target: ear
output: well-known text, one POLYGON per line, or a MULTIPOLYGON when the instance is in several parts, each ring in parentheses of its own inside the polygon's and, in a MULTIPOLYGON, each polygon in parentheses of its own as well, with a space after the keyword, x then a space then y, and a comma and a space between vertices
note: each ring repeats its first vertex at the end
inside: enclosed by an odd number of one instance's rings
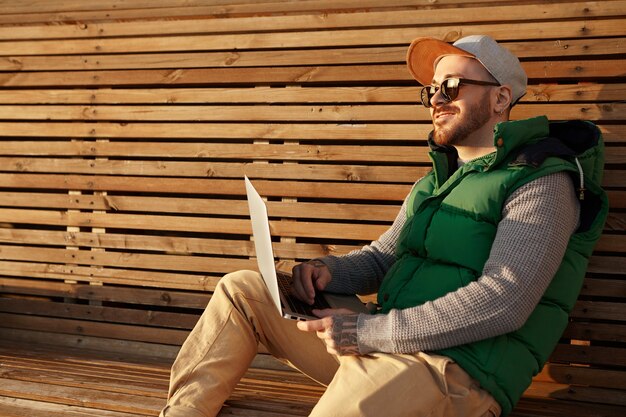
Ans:
POLYGON ((496 93, 494 97, 494 112, 501 114, 505 111, 511 106, 512 98, 512 91, 510 87, 506 85, 502 85, 496 89, 496 93))

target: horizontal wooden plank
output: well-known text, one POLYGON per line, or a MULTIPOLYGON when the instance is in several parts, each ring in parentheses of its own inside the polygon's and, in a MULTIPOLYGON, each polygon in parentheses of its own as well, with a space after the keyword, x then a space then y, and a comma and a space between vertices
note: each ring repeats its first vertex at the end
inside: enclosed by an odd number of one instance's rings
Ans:
POLYGON ((609 203, 612 208, 625 208, 626 206, 626 195, 623 193, 619 191, 613 191, 609 190, 608 189, 607 194, 609 198, 609 203))
POLYGON ((75 282, 102 284, 127 285, 148 288, 155 287, 165 289, 206 291, 212 291, 221 276, 232 271, 230 268, 217 275, 203 274, 185 274, 181 273, 137 270, 128 270, 117 268, 92 267, 73 265, 38 263, 0 261, 0 276, 11 277, 20 277, 55 280, 69 280, 75 282))
POLYGON ((626 271, 626 257, 612 256, 595 256, 590 258, 588 267, 588 271, 596 273, 615 274, 623 274, 624 271, 626 271))
POLYGON ((609 212, 607 218, 605 227, 606 229, 614 232, 625 231, 626 229, 626 214, 618 212, 609 212))
MULTIPOLYGON (((558 400, 549 396, 530 397, 535 391, 531 392, 527 391, 526 396, 522 398, 510 415, 512 417, 560 417, 564 416, 577 417, 621 417, 623 413, 623 407, 606 405, 597 403, 585 403, 574 401, 568 401, 558 400)), ((561 386, 561 390, 568 388, 561 386)))
MULTIPOLYGON (((318 180, 331 181, 394 183, 404 182, 411 183, 422 177, 430 170, 425 163, 420 166, 392 166, 325 164, 289 164, 275 163, 251 164, 232 162, 204 162, 160 160, 125 160, 61 158, 0 157, 0 162, 6 172, 33 173, 48 173, 117 175, 143 177, 148 176, 194 178, 241 178, 243 173, 253 180, 260 179, 318 180)), ((48 195, 49 208, 61 207, 91 209, 97 207, 108 207, 114 209, 116 205, 111 206, 114 197, 78 196, 73 199, 58 195, 48 195)), ((7 206, 41 207, 42 203, 29 198, 27 193, 2 193, 7 206)), ((625 171, 606 170, 603 179, 604 187, 618 187, 625 182, 625 171)), ((626 206, 621 192, 610 191, 611 206, 618 208, 626 206)), ((193 199, 194 210, 202 210, 202 202, 193 199)), ((182 205, 186 200, 181 200, 182 205)), ((335 208, 330 208, 331 213, 335 208)))
MULTIPOLYGON (((335 49, 271 51, 247 51, 160 53, 112 55, 89 55, 13 56, 0 58, 0 71, 57 71, 182 68, 274 67, 300 65, 344 65, 386 63, 395 64, 405 62, 407 47, 386 47, 354 48, 335 49)), ((624 38, 592 39, 522 43, 507 43, 506 46, 521 59, 528 58, 568 57, 578 56, 589 58, 596 56, 618 55, 626 52, 626 43, 624 38)))
MULTIPOLYGON (((600 279, 594 278, 592 279, 586 279, 583 284, 581 294, 588 296, 599 296, 617 298, 626 298, 626 281, 622 279, 600 279)), ((602 239, 607 235, 603 235, 602 239)))
POLYGON ((605 168, 604 175, 602 183, 604 187, 620 187, 625 181, 625 176, 624 171, 613 170, 605 168))
MULTIPOLYGON (((586 365, 619 366, 626 361, 626 349, 622 348, 617 348, 597 346, 586 346, 559 344, 555 349, 550 358, 551 362, 568 362, 580 365, 586 365)), ((626 389, 623 378, 620 383, 620 389, 626 389)), ((618 380, 613 382, 619 382, 618 380)))
MULTIPOLYGON (((355 11, 410 7, 420 9, 432 5, 427 1, 390 0, 382 5, 374 0, 366 0, 356 3, 351 0, 311 0, 292 2, 281 0, 249 1, 244 2, 239 0, 220 0, 205 2, 196 1, 183 3, 184 7, 180 7, 181 3, 167 3, 159 0, 160 7, 146 7, 134 7, 127 4, 119 8, 108 3, 93 10, 85 10, 82 5, 75 10, 64 8, 58 9, 52 8, 48 5, 43 9, 49 11, 42 13, 33 13, 32 9, 19 8, 22 14, 10 14, 5 16, 9 23, 15 23, 16 19, 21 22, 40 21, 76 21, 124 19, 145 19, 157 17, 196 16, 214 16, 218 17, 257 14, 279 14, 328 11, 355 11), (106 14, 102 13, 101 9, 106 10, 106 14)), ((475 4, 486 3, 475 0, 441 0, 437 3, 444 5, 462 5, 468 3, 475 4)), ((502 4, 512 0, 501 0, 502 4)))
MULTIPOLYGON (((221 196, 226 195, 243 196, 241 180, 159 178, 151 177, 117 177, 46 174, 0 174, 0 186, 27 189, 49 189, 133 192, 191 194, 221 196)), ((279 183, 271 181, 258 180, 254 182, 260 186, 259 193, 264 196, 292 197, 299 198, 358 200, 403 201, 410 190, 410 185, 349 183, 324 183, 302 182, 300 186, 295 182, 286 181, 279 183)), ((612 191, 609 195, 610 204, 614 207, 624 207, 624 192, 612 191)), ((608 225, 615 230, 623 230, 616 225, 608 225)))
MULTIPOLYGON (((0 228, 0 242, 16 244, 69 246, 134 251, 159 251, 175 254, 199 254, 254 256, 254 243, 250 241, 236 240, 229 240, 222 237, 214 239, 208 238, 193 238, 187 237, 121 234, 111 233, 52 231, 48 230, 0 228)), ((279 258, 298 259, 310 259, 331 254, 336 255, 346 254, 358 246, 336 244, 328 245, 316 243, 273 242, 274 255, 279 258)))
POLYGON ((622 235, 608 234, 604 234, 600 239, 596 245, 595 250, 599 251, 618 252, 626 252, 626 236, 622 235))
MULTIPOLYGON (((82 23, 59 25, 31 25, 27 27, 0 27, 0 39, 13 40, 21 39, 72 38, 100 38, 107 37, 169 34, 174 35, 186 34, 232 32, 301 30, 306 29, 330 29, 358 27, 372 27, 410 25, 410 26, 491 21, 493 15, 499 16, 501 21, 515 22, 533 20, 604 17, 621 15, 625 6, 623 1, 601 2, 574 2, 551 4, 542 3, 541 7, 529 7, 525 5, 494 3, 479 5, 475 7, 457 7, 453 10, 436 8, 416 10, 382 11, 371 9, 367 12, 335 13, 328 9, 324 15, 314 14, 216 18, 208 20, 192 19, 101 23, 82 23), (485 13, 487 5, 489 13, 485 13)), ((449 6, 460 6, 454 3, 449 6)), ((413 1, 411 6, 417 5, 413 1)))
MULTIPOLYGON (((246 202, 242 200, 203 199, 178 197, 174 198, 107 195, 54 194, 25 192, 0 192, 4 207, 36 208, 108 211, 115 213, 130 212, 188 214, 248 216, 248 207, 246 202)), ((270 216, 277 218, 318 219, 356 221, 383 221, 391 223, 399 213, 399 204, 390 205, 370 204, 326 203, 312 203, 292 201, 267 201, 270 216)), ((624 237, 620 235, 604 235, 596 247, 596 251, 624 252, 624 237)), ((19 231, 7 229, 0 231, 0 240, 20 239, 19 231)), ((68 243, 72 236, 66 236, 54 240, 58 243, 68 243)), ((98 242, 99 236, 89 238, 93 242, 98 242)), ((80 246, 86 246, 84 241, 80 246)), ((165 246, 166 250, 172 248, 165 246)))
MULTIPOLYGON (((39 12, 57 12, 109 10, 142 9, 149 9, 157 7, 167 7, 196 6, 212 4, 215 5, 224 5, 254 3, 256 1, 226 0, 214 0, 208 1, 204 0, 134 0, 130 2, 123 0, 105 0, 93 5, 88 5, 79 0, 67 0, 62 3, 54 4, 44 0, 32 0, 27 3, 21 1, 11 0, 3 0, 2 5, 2 14, 30 13, 39 12)), ((272 0, 272 2, 279 3, 286 0, 272 0)), ((255 3, 267 3, 267 1, 259 2, 255 3)))
POLYGON ((130 363, 124 366, 113 361, 95 358, 89 360, 85 358, 74 365, 73 370, 66 365, 72 358, 64 358, 60 355, 52 355, 48 358, 24 355, 24 358, 14 356, 6 353, 3 357, 3 365, 6 376, 13 380, 36 382, 43 382, 47 384, 66 387, 79 387, 104 393, 125 393, 160 398, 167 385, 163 383, 168 373, 159 370, 150 369, 149 364, 143 366, 130 363), (126 376, 126 380, 119 380, 118 375, 123 372, 126 376))
MULTIPOLYGON (((0 278, 8 280, 5 288, 17 294, 28 294, 31 288, 35 287, 34 293, 45 296, 46 287, 34 286, 29 282, 22 287, 14 281, 19 278, 67 281, 98 285, 107 284, 129 286, 145 288, 159 288, 166 292, 157 295, 163 299, 162 305, 168 305, 175 302, 184 307, 197 306, 197 299, 191 296, 189 301, 181 303, 166 291, 173 290, 191 290, 205 292, 214 290, 217 283, 223 275, 233 272, 231 267, 217 274, 205 274, 177 273, 169 271, 142 270, 59 264, 36 262, 37 263, 6 261, 0 261, 0 278)), ((276 269, 288 271, 287 262, 279 261, 276 269)), ((154 297, 147 297, 150 303, 154 302, 154 297)))
POLYGON ((83 334, 81 335, 103 337, 126 340, 181 345, 186 338, 189 332, 185 330, 181 330, 161 328, 150 328, 139 326, 90 322, 79 320, 30 316, 8 313, 0 313, 0 318, 5 325, 4 327, 22 329, 26 329, 56 333, 83 334))
POLYGON ((256 269, 256 260, 237 258, 228 258, 181 255, 164 255, 106 251, 85 251, 69 249, 39 248, 8 245, 0 245, 0 260, 23 261, 86 265, 98 266, 145 269, 155 269, 161 271, 180 271, 206 273, 217 273, 228 270, 256 269))
MULTIPOLYGON (((550 398, 564 400, 574 404, 588 403, 611 404, 619 407, 611 411, 610 410, 608 415, 620 416, 618 409, 626 404, 624 391, 618 390, 576 386, 576 387, 565 384, 546 383, 537 381, 531 385, 524 395, 537 398, 550 398)), ((590 405, 590 411, 583 410, 582 415, 588 415, 593 412, 594 406, 590 405)), ((605 415, 602 412, 596 415, 605 415)))
MULTIPOLYGON (((162 53, 112 55, 91 55, 13 56, 0 58, 0 69, 7 71, 52 71, 146 69, 179 68, 198 68, 271 67, 301 65, 325 65, 379 63, 399 63, 404 62, 407 47, 373 47, 364 48, 305 50, 275 51, 232 51, 204 53, 200 52, 162 53)), ((591 45, 596 54, 607 50, 605 45, 591 45)), ((620 49, 623 42, 616 40, 608 43, 614 43, 615 47, 609 49, 613 52, 620 49)), ((592 42, 585 42, 586 47, 592 42)), ((571 49, 576 50, 575 43, 571 49)))
MULTIPOLYGON (((72 283, 61 281, 52 281, 39 279, 19 278, 8 278, 0 277, 0 288, 4 294, 39 296, 39 298, 62 297, 73 302, 77 300, 85 300, 98 303, 119 303, 137 306, 150 306, 162 308, 167 307, 173 307, 199 310, 206 306, 210 297, 210 292, 206 290, 202 292, 177 291, 165 289, 127 287, 101 284, 95 285, 80 283, 72 283)), ((212 284, 213 289, 220 278, 215 278, 212 284)))
MULTIPOLYGON (((429 149, 425 146, 413 146, 372 143, 367 145, 322 145, 289 143, 283 144, 253 143, 220 143, 216 141, 196 143, 159 143, 104 141, 3 141, 0 155, 11 156, 69 156, 92 157, 161 158, 188 158, 212 161, 233 159, 241 161, 301 161, 359 163, 385 163, 406 164, 425 163, 429 162, 427 153, 429 149)), ((604 156, 607 163, 626 163, 626 150, 622 147, 614 147, 604 156)), ((36 174, 6 174, 3 181, 7 181, 12 176, 20 175, 26 181, 29 177, 36 178, 36 174)), ((204 176, 213 176, 208 167, 204 176)), ((240 177, 245 173, 246 165, 239 165, 243 167, 240 177)))
POLYGON ((579 340, 596 341, 613 342, 617 342, 621 343, 626 342, 626 326, 616 324, 596 323, 583 323, 571 322, 568 326, 564 333, 564 337, 579 340))
POLYGON ((524 32, 526 40, 534 40, 567 38, 623 36, 623 19, 609 19, 575 21, 563 21, 556 24, 540 22, 521 22, 516 24, 516 31, 511 31, 508 23, 495 24, 457 25, 438 25, 434 27, 393 27, 381 29, 321 30, 315 31, 315 37, 308 31, 291 31, 287 37, 282 33, 230 34, 208 35, 126 37, 122 43, 117 39, 74 39, 70 42, 51 40, 24 41, 18 40, 0 41, 1 56, 10 56, 119 53, 181 51, 240 50, 255 49, 290 48, 333 47, 377 45, 408 45, 414 38, 428 36, 449 40, 457 40, 461 33, 465 36, 475 34, 487 34, 500 41, 520 39, 516 32, 524 32))
POLYGON ((26 344, 30 346, 29 353, 42 352, 47 356, 52 355, 49 349, 51 347, 62 355, 79 356, 86 354, 93 361, 97 359, 101 360, 115 358, 125 366, 129 366, 134 363, 141 363, 145 362, 151 364, 165 362, 164 368, 169 369, 180 350, 180 346, 128 341, 77 335, 70 335, 4 328, 0 328, 0 335, 2 335, 2 346, 7 346, 11 349, 16 344, 26 344), (100 352, 95 359, 89 352, 100 352))
POLYGON ((624 389, 626 386, 626 372, 619 370, 603 369, 581 366, 572 366, 548 363, 543 369, 541 373, 534 378, 534 381, 553 382, 564 384, 584 385, 617 389, 624 389))
MULTIPOLYGON (((317 123, 289 123, 285 124, 269 123, 174 123, 170 122, 166 125, 155 123, 115 123, 99 122, 95 123, 77 122, 39 122, 35 124, 30 122, 0 122, 3 134, 10 137, 21 136, 51 138, 55 137, 74 138, 112 138, 123 139, 146 138, 185 139, 219 139, 223 140, 238 139, 333 140, 361 140, 375 139, 383 142, 389 140, 407 140, 424 141, 432 129, 431 123, 335 123, 331 124, 317 123)), ((626 126, 611 124, 598 124, 606 142, 626 143, 626 126)))
MULTIPOLYGON (((254 88, 171 88, 113 89, 101 88, 97 89, 7 90, 0 90, 0 102, 6 104, 157 104, 270 103, 418 103, 420 86, 325 87, 311 87, 277 88, 259 86, 254 88)), ((521 103, 532 102, 561 102, 620 101, 626 91, 626 84, 620 83, 602 84, 588 83, 578 84, 532 84, 528 86, 528 93, 521 99, 521 103)))
MULTIPOLYGON (((257 105, 253 106, 187 106, 183 105, 157 106, 148 105, 138 106, 110 106, 106 105, 86 106, 66 105, 62 106, 18 105, 0 105, 0 119, 11 120, 58 120, 137 121, 197 121, 202 122, 231 121, 254 122, 284 122, 288 121, 303 122, 328 122, 333 121, 351 123, 371 121, 378 122, 401 121, 407 122, 414 121, 427 122, 431 120, 429 111, 419 103, 403 105, 357 105, 313 106, 309 105, 297 106, 288 105, 274 106, 257 105)), ((590 104, 562 104, 520 105, 515 107, 514 113, 515 118, 525 118, 542 114, 556 120, 571 119, 601 120, 608 121, 626 119, 626 105, 620 103, 590 104)))
MULTIPOLYGON (((571 317, 581 319, 588 319, 620 321, 626 321, 626 302, 622 303, 616 302, 584 301, 578 301, 575 306, 571 314, 571 317)), ((622 291, 614 294, 615 297, 626 298, 626 288, 621 288, 622 291)))
MULTIPOLYGON (((129 303, 194 308, 201 308, 207 297, 204 293, 195 294, 174 292, 165 289, 188 289, 202 291, 210 291, 214 289, 220 277, 203 276, 118 269, 100 268, 71 265, 0 261, 0 273, 18 278, 0 278, 0 289, 7 293, 60 297, 129 303), (68 279, 80 281, 110 284, 119 284, 162 288, 163 292, 140 289, 127 289, 107 286, 63 283, 58 281, 68 279), (56 282, 33 280, 29 278, 56 279, 56 282)), ((599 323, 571 322, 568 331, 568 337, 586 340, 621 341, 626 340, 626 327, 605 325, 599 323)), ((582 295, 604 295, 614 287, 607 285, 598 291, 591 283, 598 279, 586 279, 582 295)), ((617 287, 618 292, 623 289, 623 285, 617 287)), ((309 259, 315 256, 310 256, 299 259, 309 259)), ((322 251, 317 256, 325 255, 322 251)), ((288 266, 280 269, 289 270, 288 266)))
POLYGON ((113 409, 113 411, 141 414, 146 414, 146 410, 157 411, 163 404, 163 400, 159 398, 154 398, 137 395, 117 394, 110 394, 106 396, 98 395, 98 392, 91 391, 87 389, 62 387, 58 387, 40 382, 23 382, 0 377, 2 384, 0 390, 0 394, 4 396, 18 398, 79 406, 87 406, 90 408, 103 409, 113 409))
MULTIPOLYGON (((22 123, 0 122, 0 127, 5 132, 10 133, 12 137, 18 136, 48 138, 114 138, 121 139, 158 138, 175 140, 188 139, 219 139, 227 141, 231 139, 255 139, 280 140, 284 139, 305 140, 361 140, 375 139, 383 143, 388 140, 407 140, 424 142, 432 128, 430 123, 419 124, 415 123, 388 124, 382 123, 343 123, 339 124, 297 123, 278 124, 274 123, 169 123, 165 124, 155 123, 114 123, 54 122, 22 123)), ((606 142, 626 143, 626 127, 619 125, 610 125, 599 124, 606 142)))
POLYGON ((0 312, 48 317, 57 317, 100 322, 127 324, 133 325, 191 330, 198 320, 198 314, 188 314, 114 307, 107 306, 85 305, 66 303, 55 303, 47 301, 0 298, 0 312))
MULTIPOLYGON (((98 227, 118 229, 176 231, 188 233, 213 233, 225 235, 251 235, 250 219, 229 219, 213 217, 198 217, 118 214, 114 213, 93 213, 33 210, 0 209, 0 222, 20 224, 32 224, 81 227, 98 227)), ((375 239, 387 230, 388 225, 353 224, 322 222, 292 221, 270 221, 270 227, 273 236, 330 239, 348 239, 366 241, 375 239)), ((223 259, 220 264, 227 261, 223 259)))
MULTIPOLYGON (((241 178, 244 172, 250 179, 283 179, 365 182, 390 183, 410 182, 422 177, 431 169, 426 166, 393 166, 326 164, 297 164, 267 163, 249 164, 238 162, 204 162, 165 160, 127 160, 63 158, 27 157, 0 157, 0 163, 6 172, 89 174, 139 176, 214 178, 241 178)), ((21 200, 18 193, 5 194, 7 204, 21 200)), ((96 202, 80 202, 85 197, 76 197, 80 201, 75 204, 88 204, 92 207, 96 202)), ((605 177, 609 180, 620 172, 612 174, 609 172, 605 177)), ((38 204, 35 200, 29 204, 38 204)), ((51 207, 55 204, 50 201, 51 207)), ((85 205, 81 208, 90 208, 85 205)))
MULTIPOLYGON (((419 96, 419 86, 359 87, 314 87, 276 88, 259 86, 254 88, 180 88, 110 89, 106 88, 92 89, 66 89, 0 90, 0 102, 7 104, 11 103, 18 104, 144 104, 148 103, 159 104, 212 103, 301 103, 344 102, 416 102, 419 96)), ((616 85, 618 91, 626 89, 626 85, 616 85)), ((580 89, 595 88, 591 85, 580 89)), ((574 99, 575 93, 570 96, 574 99)))
MULTIPOLYGON (((25 363, 9 358, 4 365, 5 373, 12 380, 44 383, 55 386, 87 389, 96 392, 100 392, 105 395, 120 393, 143 395, 147 397, 161 397, 164 387, 156 382, 156 378, 152 378, 152 381, 143 381, 127 369, 128 374, 128 380, 120 381, 115 377, 122 369, 111 370, 106 374, 100 375, 88 368, 77 366, 75 371, 68 370, 67 365, 62 363, 56 364, 49 361, 25 361, 25 363), (81 369, 85 374, 78 374, 81 369), (57 376, 53 375, 56 371, 57 376)), ((158 382, 164 379, 161 375, 158 382)))
POLYGON ((50 403, 45 401, 30 400, 3 396, 0 399, 0 412, 6 416, 15 417, 110 417, 139 417, 143 415, 139 414, 131 414, 127 412, 118 412, 107 410, 96 410, 92 408, 83 408, 71 405, 50 403))
MULTIPOLYGON (((416 103, 407 105, 370 105, 332 106, 264 106, 260 105, 250 106, 186 106, 182 105, 168 106, 109 106, 105 105, 91 106, 56 106, 0 105, 0 119, 11 120, 95 120, 112 121, 117 120, 140 121, 255 121, 317 121, 321 122, 338 121, 348 122, 373 121, 413 121, 417 120, 426 121, 430 120, 429 110, 416 103)), ((616 108, 619 117, 619 104, 615 104, 616 108)))
MULTIPOLYGON (((238 235, 249 235, 251 230, 248 218, 233 219, 205 216, 201 217, 149 215, 139 215, 116 213, 95 213, 51 210, 5 209, 0 209, 0 222, 20 224, 36 224, 61 226, 94 227, 149 230, 162 230, 188 232, 215 233, 224 233, 238 235)), ((387 229, 388 225, 368 224, 355 224, 335 222, 319 222, 270 220, 270 227, 274 236, 309 237, 336 239, 342 239, 371 240, 375 239, 387 229)), ((608 256, 597 256, 591 259, 588 271, 600 273, 617 273, 624 270, 624 262, 620 257, 608 256)))
MULTIPOLYGON (((180 213, 218 215, 249 215, 249 209, 246 201, 238 200, 172 198, 94 195, 27 193, 12 193, 0 192, 0 199, 5 207, 28 207, 103 210, 118 212, 169 213, 180 213)), ((387 221, 393 221, 398 213, 399 209, 397 205, 357 204, 327 203, 312 203, 289 201, 281 202, 267 201, 268 211, 273 217, 348 220, 387 221)))
MULTIPOLYGON (((221 196, 229 195, 243 197, 245 193, 245 187, 241 179, 234 180, 226 179, 189 179, 141 177, 119 177, 63 175, 23 174, 0 174, 0 186, 12 188, 27 188, 104 191, 127 191, 190 194, 221 196)), ((403 201, 410 190, 413 181, 407 184, 320 183, 312 182, 254 180, 254 186, 263 197, 285 197, 325 199, 360 200, 403 201)))
MULTIPOLYGON (((608 220, 605 226, 606 233, 602 236, 595 246, 595 250, 598 252, 624 252, 624 235, 617 235, 613 233, 617 230, 614 224, 610 224, 608 220)), ((609 219, 619 222, 621 221, 621 213, 612 213, 608 215, 609 219), (618 219, 611 219, 611 218, 618 216, 618 219)))
MULTIPOLYGON (((98 87, 139 85, 195 85, 199 86, 233 84, 241 85, 276 84, 283 85, 336 82, 358 83, 367 82, 415 82, 408 72, 405 65, 370 65, 279 67, 275 67, 270 70, 260 71, 256 68, 228 68, 128 70, 81 71, 73 72, 0 72, 0 86, 10 87, 81 86, 98 87)), ((527 62, 521 63, 532 83, 536 80, 558 79, 584 81, 593 81, 622 76, 626 67, 626 60, 597 59, 593 60, 527 62)))
POLYGON ((58 137, 121 138, 168 138, 191 139, 263 139, 330 140, 334 139, 349 140, 359 140, 376 139, 381 141, 394 140, 424 140, 432 129, 431 124, 350 123, 290 123, 286 124, 272 123, 169 123, 165 126, 157 123, 110 123, 102 122, 94 123, 40 122, 36 124, 21 122, 2 122, 3 134, 9 136, 58 137))

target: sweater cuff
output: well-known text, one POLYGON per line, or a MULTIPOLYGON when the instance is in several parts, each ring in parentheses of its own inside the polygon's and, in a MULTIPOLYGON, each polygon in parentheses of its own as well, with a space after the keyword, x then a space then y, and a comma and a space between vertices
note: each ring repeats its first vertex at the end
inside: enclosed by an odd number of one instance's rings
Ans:
POLYGON ((342 288, 340 284, 342 281, 341 267, 339 258, 333 255, 329 255, 321 258, 315 258, 327 266, 331 274, 332 278, 330 282, 324 290, 330 292, 341 293, 342 288))
POLYGON ((367 354, 373 352, 379 352, 392 353, 394 352, 392 340, 391 324, 388 315, 380 314, 369 315, 367 314, 359 314, 357 325, 357 330, 358 346, 360 354, 367 354))

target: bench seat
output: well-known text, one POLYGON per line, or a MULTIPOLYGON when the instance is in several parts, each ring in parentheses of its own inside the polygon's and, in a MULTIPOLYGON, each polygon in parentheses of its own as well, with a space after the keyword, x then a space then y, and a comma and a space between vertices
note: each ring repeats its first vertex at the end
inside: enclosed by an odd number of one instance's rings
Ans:
MULTIPOLYGON (((8 417, 16 416, 43 417, 80 417, 84 416, 115 417, 157 416, 166 397, 172 359, 162 357, 39 344, 35 347, 31 344, 2 341, 0 345, 0 415, 8 417)), ((323 387, 299 373, 264 355, 259 355, 253 365, 241 381, 220 415, 227 416, 273 417, 284 416, 306 416, 323 393, 323 387)), ((518 417, 560 416, 581 417, 623 417, 624 407, 600 405, 590 408, 574 401, 550 399, 535 397, 531 394, 520 402, 511 416, 518 417)), ((536 388, 548 390, 555 388, 546 386, 536 388)))

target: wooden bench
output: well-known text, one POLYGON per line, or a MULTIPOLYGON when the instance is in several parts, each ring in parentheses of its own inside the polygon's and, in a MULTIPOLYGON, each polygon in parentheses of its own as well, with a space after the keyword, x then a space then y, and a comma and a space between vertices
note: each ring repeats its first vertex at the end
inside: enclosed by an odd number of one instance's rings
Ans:
MULTIPOLYGON (((578 1, 390 0, 101 0, 97 2, 0 0, 0 416, 155 416, 164 404, 171 363, 223 273, 256 266, 242 178, 245 172, 268 200, 276 256, 285 270, 296 262, 327 254, 343 254, 377 237, 389 226, 412 183, 429 169, 425 140, 431 128, 429 112, 418 104, 418 87, 404 66, 406 47, 417 36, 432 36, 451 41, 469 34, 490 34, 519 55, 530 79, 529 92, 513 112, 513 119, 545 114, 552 120, 585 119, 595 121, 603 132, 607 146, 605 184, 612 207, 605 231, 592 258, 582 293, 563 339, 512 415, 517 416, 624 416, 626 406, 626 1, 582 2, 578 1)), ((307 415, 324 389, 261 353, 221 414, 266 417, 307 415)))

